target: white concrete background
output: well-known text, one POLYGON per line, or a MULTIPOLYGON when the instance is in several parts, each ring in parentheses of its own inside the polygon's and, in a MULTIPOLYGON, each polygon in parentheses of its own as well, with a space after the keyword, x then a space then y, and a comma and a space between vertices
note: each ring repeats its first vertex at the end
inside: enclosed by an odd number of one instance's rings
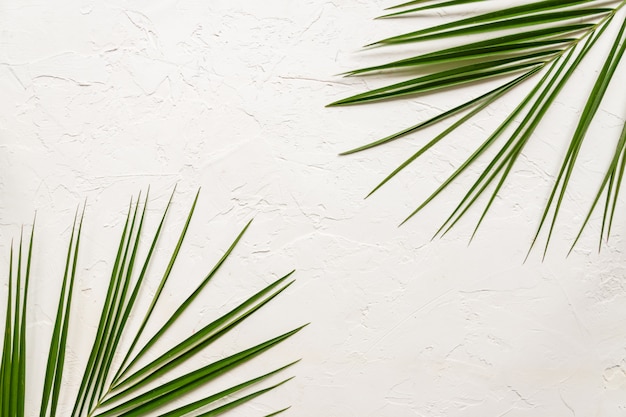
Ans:
MULTIPOLYGON (((153 227, 175 183, 178 187, 169 228, 151 278, 153 286, 197 187, 203 187, 197 213, 167 293, 162 315, 199 281, 245 223, 254 216, 253 225, 207 293, 171 337, 185 335, 270 280, 296 268, 296 284, 222 344, 197 359, 195 363, 312 321, 302 333, 242 371, 245 376, 300 357, 304 360, 287 373, 297 379, 232 414, 257 415, 291 404, 291 416, 626 416, 626 286, 624 282, 624 218, 620 207, 612 241, 597 254, 598 216, 568 259, 564 256, 587 207, 583 200, 593 192, 623 120, 624 104, 618 87, 604 106, 585 151, 547 260, 541 263, 538 252, 522 263, 580 102, 581 88, 565 91, 548 122, 543 124, 471 247, 466 246, 477 210, 445 238, 430 242, 431 235, 453 206, 463 187, 456 187, 401 229, 396 226, 514 103, 514 96, 480 116, 478 122, 433 151, 370 199, 362 197, 427 136, 419 136, 352 157, 337 157, 338 153, 413 123, 451 104, 447 96, 353 108, 327 109, 323 105, 378 83, 378 79, 342 79, 334 74, 374 62, 391 52, 360 51, 360 45, 412 27, 412 21, 372 21, 390 1, 146 1, 81 1, 49 2, 26 0, 0 3, 0 251, 5 271, 10 239, 18 236, 20 224, 30 224, 36 209, 38 216, 31 315, 38 340, 46 340, 74 209, 87 198, 87 209, 75 327, 67 386, 75 389, 80 359, 84 358, 102 290, 107 277, 129 197, 151 185, 150 216, 153 227)), ((597 55, 576 75, 578 87, 596 69, 597 55)), ((37 392, 38 371, 30 367, 31 391, 37 392)), ((32 358, 39 367, 44 359, 33 351, 32 358)), ((616 85, 625 84, 623 64, 616 85)))

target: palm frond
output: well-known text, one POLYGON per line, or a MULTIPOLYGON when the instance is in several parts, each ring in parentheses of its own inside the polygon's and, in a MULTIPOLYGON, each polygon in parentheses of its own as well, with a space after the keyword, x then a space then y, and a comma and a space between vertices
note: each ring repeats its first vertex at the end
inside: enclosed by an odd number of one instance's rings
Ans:
MULTIPOLYGON (((212 362, 199 364, 196 368, 181 375, 175 371, 185 362, 225 335, 288 288, 293 282, 292 271, 266 286, 192 335, 159 354, 157 344, 204 289, 233 251, 252 221, 247 223, 229 247, 197 287, 176 309, 169 319, 142 345, 142 335, 158 306, 158 300, 168 279, 188 231, 199 195, 199 191, 189 211, 187 218, 156 291, 151 297, 147 310, 142 314, 138 309, 138 300, 174 194, 170 198, 156 230, 151 238, 147 254, 141 260, 139 255, 148 203, 148 195, 131 200, 117 250, 96 333, 72 409, 71 416, 145 416, 164 409, 167 416, 197 415, 218 415, 274 389, 289 381, 291 377, 272 383, 271 379, 297 362, 293 361, 216 392, 203 392, 201 398, 181 405, 179 400, 233 369, 242 365, 298 333, 304 325, 212 362), (130 325, 130 316, 144 316, 137 329, 130 325), (148 352, 156 358, 141 366, 139 360, 148 352), (259 384, 267 386, 249 391, 259 384), (128 347, 122 340, 132 340, 128 347), (172 408, 175 399, 179 403, 172 408)), ((0 417, 24 416, 25 403, 34 399, 27 398, 26 382, 26 368, 31 348, 27 348, 26 313, 34 230, 33 226, 27 255, 23 255, 23 238, 19 243, 15 263, 12 244, 9 263, 8 290, 0 367, 0 417)), ((72 323, 73 293, 79 273, 78 261, 84 210, 80 215, 76 213, 68 246, 55 320, 48 350, 42 393, 38 408, 40 417, 57 416, 63 391, 68 335, 77 330, 72 323)))
POLYGON ((24 247, 23 228, 18 245, 17 265, 14 264, 13 242, 11 245, 9 263, 8 288, 7 304, 3 342, 3 348, 0 365, 0 393, 2 401, 0 405, 0 412, 7 416, 23 417, 25 413, 26 371, 26 359, 27 351, 26 334, 28 286, 29 288, 33 237, 32 233, 26 257, 23 253, 24 247), (25 266, 26 272, 22 271, 25 266))
MULTIPOLYGON (((534 83, 530 91, 477 149, 428 197, 405 219, 403 223, 419 212, 489 150, 497 146, 496 153, 450 215, 437 231, 436 236, 446 234, 481 196, 487 195, 488 200, 477 223, 473 237, 537 127, 580 65, 592 50, 601 49, 607 42, 611 46, 583 105, 578 124, 570 139, 570 143, 531 244, 531 250, 545 228, 547 232, 543 253, 545 257, 580 150, 623 57, 626 46, 624 8, 626 1, 566 0, 525 1, 499 9, 496 2, 483 3, 491 10, 384 39, 367 45, 379 47, 422 45, 434 40, 446 41, 450 46, 403 59, 351 71, 345 76, 358 76, 375 73, 395 75, 415 74, 413 78, 391 84, 336 101, 328 106, 343 106, 393 99, 410 99, 429 93, 441 92, 447 89, 481 84, 487 80, 500 82, 499 86, 439 114, 380 139, 342 153, 347 155, 383 145, 454 117, 460 118, 430 141, 384 178, 366 197, 374 193, 436 144, 522 84, 534 83), (617 32, 607 29, 619 25, 617 32), (513 123, 520 121, 516 129, 512 129, 513 123)), ((620 138, 600 189, 574 242, 575 246, 602 196, 606 193, 600 240, 609 238, 622 177, 624 145, 620 138)), ((418 15, 430 9, 458 7, 485 0, 449 1, 413 1, 392 7, 393 12, 382 17, 387 18, 418 15)))

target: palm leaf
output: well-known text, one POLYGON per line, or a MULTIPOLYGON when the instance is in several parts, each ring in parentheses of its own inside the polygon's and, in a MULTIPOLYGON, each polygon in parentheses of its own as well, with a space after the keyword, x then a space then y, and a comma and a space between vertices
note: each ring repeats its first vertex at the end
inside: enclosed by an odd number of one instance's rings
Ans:
MULTIPOLYGON (((159 224, 150 241, 149 250, 142 260, 139 255, 149 195, 130 203, 118 246, 94 341, 86 364, 72 411, 72 416, 145 416, 165 407, 167 416, 198 415, 218 415, 274 389, 292 378, 272 383, 271 379, 298 361, 292 362, 213 393, 203 390, 201 398, 173 408, 170 404, 281 343, 301 330, 302 326, 210 363, 199 363, 197 368, 182 375, 176 375, 177 368, 233 329, 280 294, 294 282, 291 278, 293 271, 269 284, 189 337, 176 343, 159 355, 156 344, 201 293, 227 259, 250 225, 249 221, 198 287, 182 302, 169 319, 141 346, 142 335, 158 306, 157 302, 169 277, 190 225, 199 194, 195 198, 157 290, 151 297, 149 306, 143 314, 137 310, 137 303, 174 194, 173 192, 159 224), (156 358, 139 368, 138 360, 149 351, 156 358), (132 315, 142 315, 143 319, 136 330, 130 326, 132 315), (265 382, 265 387, 250 389, 265 382), (123 341, 132 340, 128 347, 123 341)), ((24 416, 24 405, 31 400, 26 394, 27 338, 27 304, 34 231, 33 225, 27 256, 23 254, 25 244, 20 237, 16 261, 12 244, 9 261, 8 290, 0 367, 0 417, 24 416)), ((63 385, 68 335, 73 331, 72 319, 73 291, 77 281, 80 243, 84 213, 79 216, 77 212, 69 241, 53 330, 48 349, 42 394, 38 405, 40 417, 57 416, 63 385)))
MULTIPOLYGON (((402 222, 406 222, 428 204, 471 166, 484 156, 488 149, 495 147, 499 149, 435 235, 446 234, 481 197, 491 190, 474 232, 473 237, 537 127, 589 53, 610 44, 582 108, 578 125, 570 138, 570 143, 541 217, 531 245, 532 249, 542 232, 548 229, 543 252, 545 257, 580 151, 592 123, 609 88, 626 49, 624 9, 626 1, 566 0, 521 1, 509 7, 502 8, 486 3, 492 10, 373 42, 367 46, 386 47, 398 44, 417 45, 436 39, 444 39, 449 47, 347 72, 344 76, 359 76, 374 73, 410 76, 407 80, 391 84, 333 102, 329 106, 345 106, 394 99, 409 99, 467 85, 480 85, 483 81, 503 79, 499 86, 439 114, 377 140, 342 153, 346 155, 359 152, 397 140, 453 117, 459 118, 385 177, 368 195, 373 194, 432 147, 522 84, 534 83, 531 90, 500 125, 445 181, 402 222), (506 133, 515 121, 522 119, 513 133, 506 133)), ((620 138, 601 186, 574 242, 575 246, 602 196, 606 195, 602 220, 601 239, 609 239, 620 188, 622 184, 624 144, 620 138)), ((412 1, 389 8, 394 12, 381 17, 386 18, 414 16, 431 9, 445 9, 485 0, 447 1, 412 1)))

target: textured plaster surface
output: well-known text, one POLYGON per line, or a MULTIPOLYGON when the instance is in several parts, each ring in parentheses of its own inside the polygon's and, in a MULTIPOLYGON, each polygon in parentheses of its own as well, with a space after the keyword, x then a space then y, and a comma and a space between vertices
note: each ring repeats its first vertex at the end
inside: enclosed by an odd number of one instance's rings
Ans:
MULTIPOLYGON (((202 187, 198 209, 161 309, 167 311, 200 281, 247 220, 254 218, 252 226, 206 294, 169 337, 186 336, 270 280, 296 268, 296 284, 223 343, 193 359, 198 363, 311 321, 303 332, 241 371, 244 376, 302 357, 290 373, 298 378, 232 414, 257 416, 290 404, 292 416, 364 417, 626 416, 626 302, 623 197, 611 242, 597 254, 598 215, 568 259, 564 257, 588 206, 582 201, 594 193, 623 119, 624 65, 618 69, 618 81, 591 132, 593 139, 585 148, 547 258, 542 264, 539 251, 522 263, 584 94, 585 84, 602 54, 590 57, 589 64, 575 75, 577 88, 565 92, 535 137, 472 244, 467 244, 479 211, 474 211, 443 239, 429 240, 470 182, 466 179, 401 228, 396 225, 436 187, 513 105, 515 97, 490 109, 460 135, 441 145, 368 200, 362 197, 426 138, 422 135, 354 156, 338 157, 338 153, 402 128, 450 106, 452 94, 472 96, 471 89, 448 95, 363 107, 324 109, 327 103, 380 83, 376 78, 340 78, 334 74, 388 58, 390 52, 359 50, 361 45, 412 27, 411 21, 384 22, 371 20, 391 2, 375 1, 109 1, 22 1, 0 3, 0 260, 7 266, 9 242, 38 213, 30 329, 43 341, 48 337, 74 209, 88 199, 74 327, 66 386, 75 389, 105 284, 130 196, 150 187, 149 227, 154 227, 174 185, 178 185, 168 229, 150 279, 155 286, 197 188, 202 187)), ((40 378, 33 366, 29 371, 35 396, 40 378)), ((34 364, 41 367, 44 357, 32 353, 34 364)))

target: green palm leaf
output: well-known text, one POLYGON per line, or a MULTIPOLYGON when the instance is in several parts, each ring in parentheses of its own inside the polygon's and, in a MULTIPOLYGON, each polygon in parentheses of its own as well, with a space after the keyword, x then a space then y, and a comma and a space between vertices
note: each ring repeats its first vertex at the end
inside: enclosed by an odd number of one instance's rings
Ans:
MULTIPOLYGON (((360 152, 402 138, 453 117, 458 119, 386 176, 367 196, 374 193, 436 144, 522 84, 534 83, 530 91, 500 125, 436 190, 405 219, 403 223, 419 212, 489 150, 496 147, 497 152, 435 235, 446 234, 488 190, 487 202, 478 221, 473 237, 537 127, 589 52, 610 45, 594 82, 590 84, 586 102, 581 105, 582 110, 578 125, 570 138, 570 143, 531 244, 531 250, 542 233, 547 228, 543 253, 545 257, 579 153, 588 131, 609 88, 626 49, 624 8, 626 1, 566 0, 527 1, 503 8, 484 3, 493 10, 380 40, 367 46, 385 47, 397 44, 413 45, 444 38, 449 47, 347 72, 345 76, 357 76, 375 73, 410 76, 407 80, 391 84, 333 102, 328 106, 344 106, 393 99, 411 99, 427 93, 434 93, 467 85, 477 85, 486 80, 505 79, 499 86, 473 99, 457 104, 453 108, 382 138, 342 153, 344 155, 360 152), (519 119, 521 124, 509 134, 510 128, 519 119)), ((602 196, 606 195, 600 240, 609 238, 624 170, 624 140, 619 139, 605 177, 574 242, 576 244, 602 196)), ((413 1, 392 7, 393 12, 382 17, 387 18, 418 15, 430 9, 458 7, 483 0, 447 1, 413 1)))
MULTIPOLYGON (((287 378, 279 382, 270 382, 272 378, 297 362, 289 363, 216 392, 203 391, 201 398, 173 408, 170 403, 203 387, 209 382, 253 359, 299 332, 302 326, 210 363, 199 363, 195 369, 177 376, 177 368, 233 329, 280 294, 294 282, 291 278, 293 271, 263 288, 192 335, 159 354, 155 345, 201 293, 230 255, 250 225, 246 224, 230 246, 198 286, 144 345, 140 345, 141 336, 158 307, 157 302, 169 277, 189 227, 198 198, 197 194, 156 292, 151 298, 148 309, 142 314, 137 309, 137 303, 172 200, 168 202, 160 222, 150 241, 149 249, 144 259, 139 259, 139 248, 143 239, 143 229, 149 196, 131 201, 116 254, 96 334, 72 411, 72 416, 145 416, 165 407, 167 416, 198 415, 218 415, 274 389, 291 379, 287 378), (140 314, 144 317, 138 328, 130 328, 130 316, 140 314), (148 352, 157 358, 139 367, 138 360, 148 352), (132 341, 128 347, 121 342, 124 337, 132 341), (259 385, 267 385, 261 388, 252 388, 259 385)), ((0 417, 24 416, 25 401, 32 401, 26 394, 27 336, 26 332, 28 296, 34 229, 25 254, 25 244, 20 237, 16 260, 12 244, 9 263, 8 290, 0 367, 0 417)), ((71 315, 75 283, 78 273, 79 250, 84 213, 75 217, 68 248, 52 335, 49 345, 41 399, 38 405, 40 417, 58 415, 59 401, 62 395, 68 335, 73 331, 71 315)))

